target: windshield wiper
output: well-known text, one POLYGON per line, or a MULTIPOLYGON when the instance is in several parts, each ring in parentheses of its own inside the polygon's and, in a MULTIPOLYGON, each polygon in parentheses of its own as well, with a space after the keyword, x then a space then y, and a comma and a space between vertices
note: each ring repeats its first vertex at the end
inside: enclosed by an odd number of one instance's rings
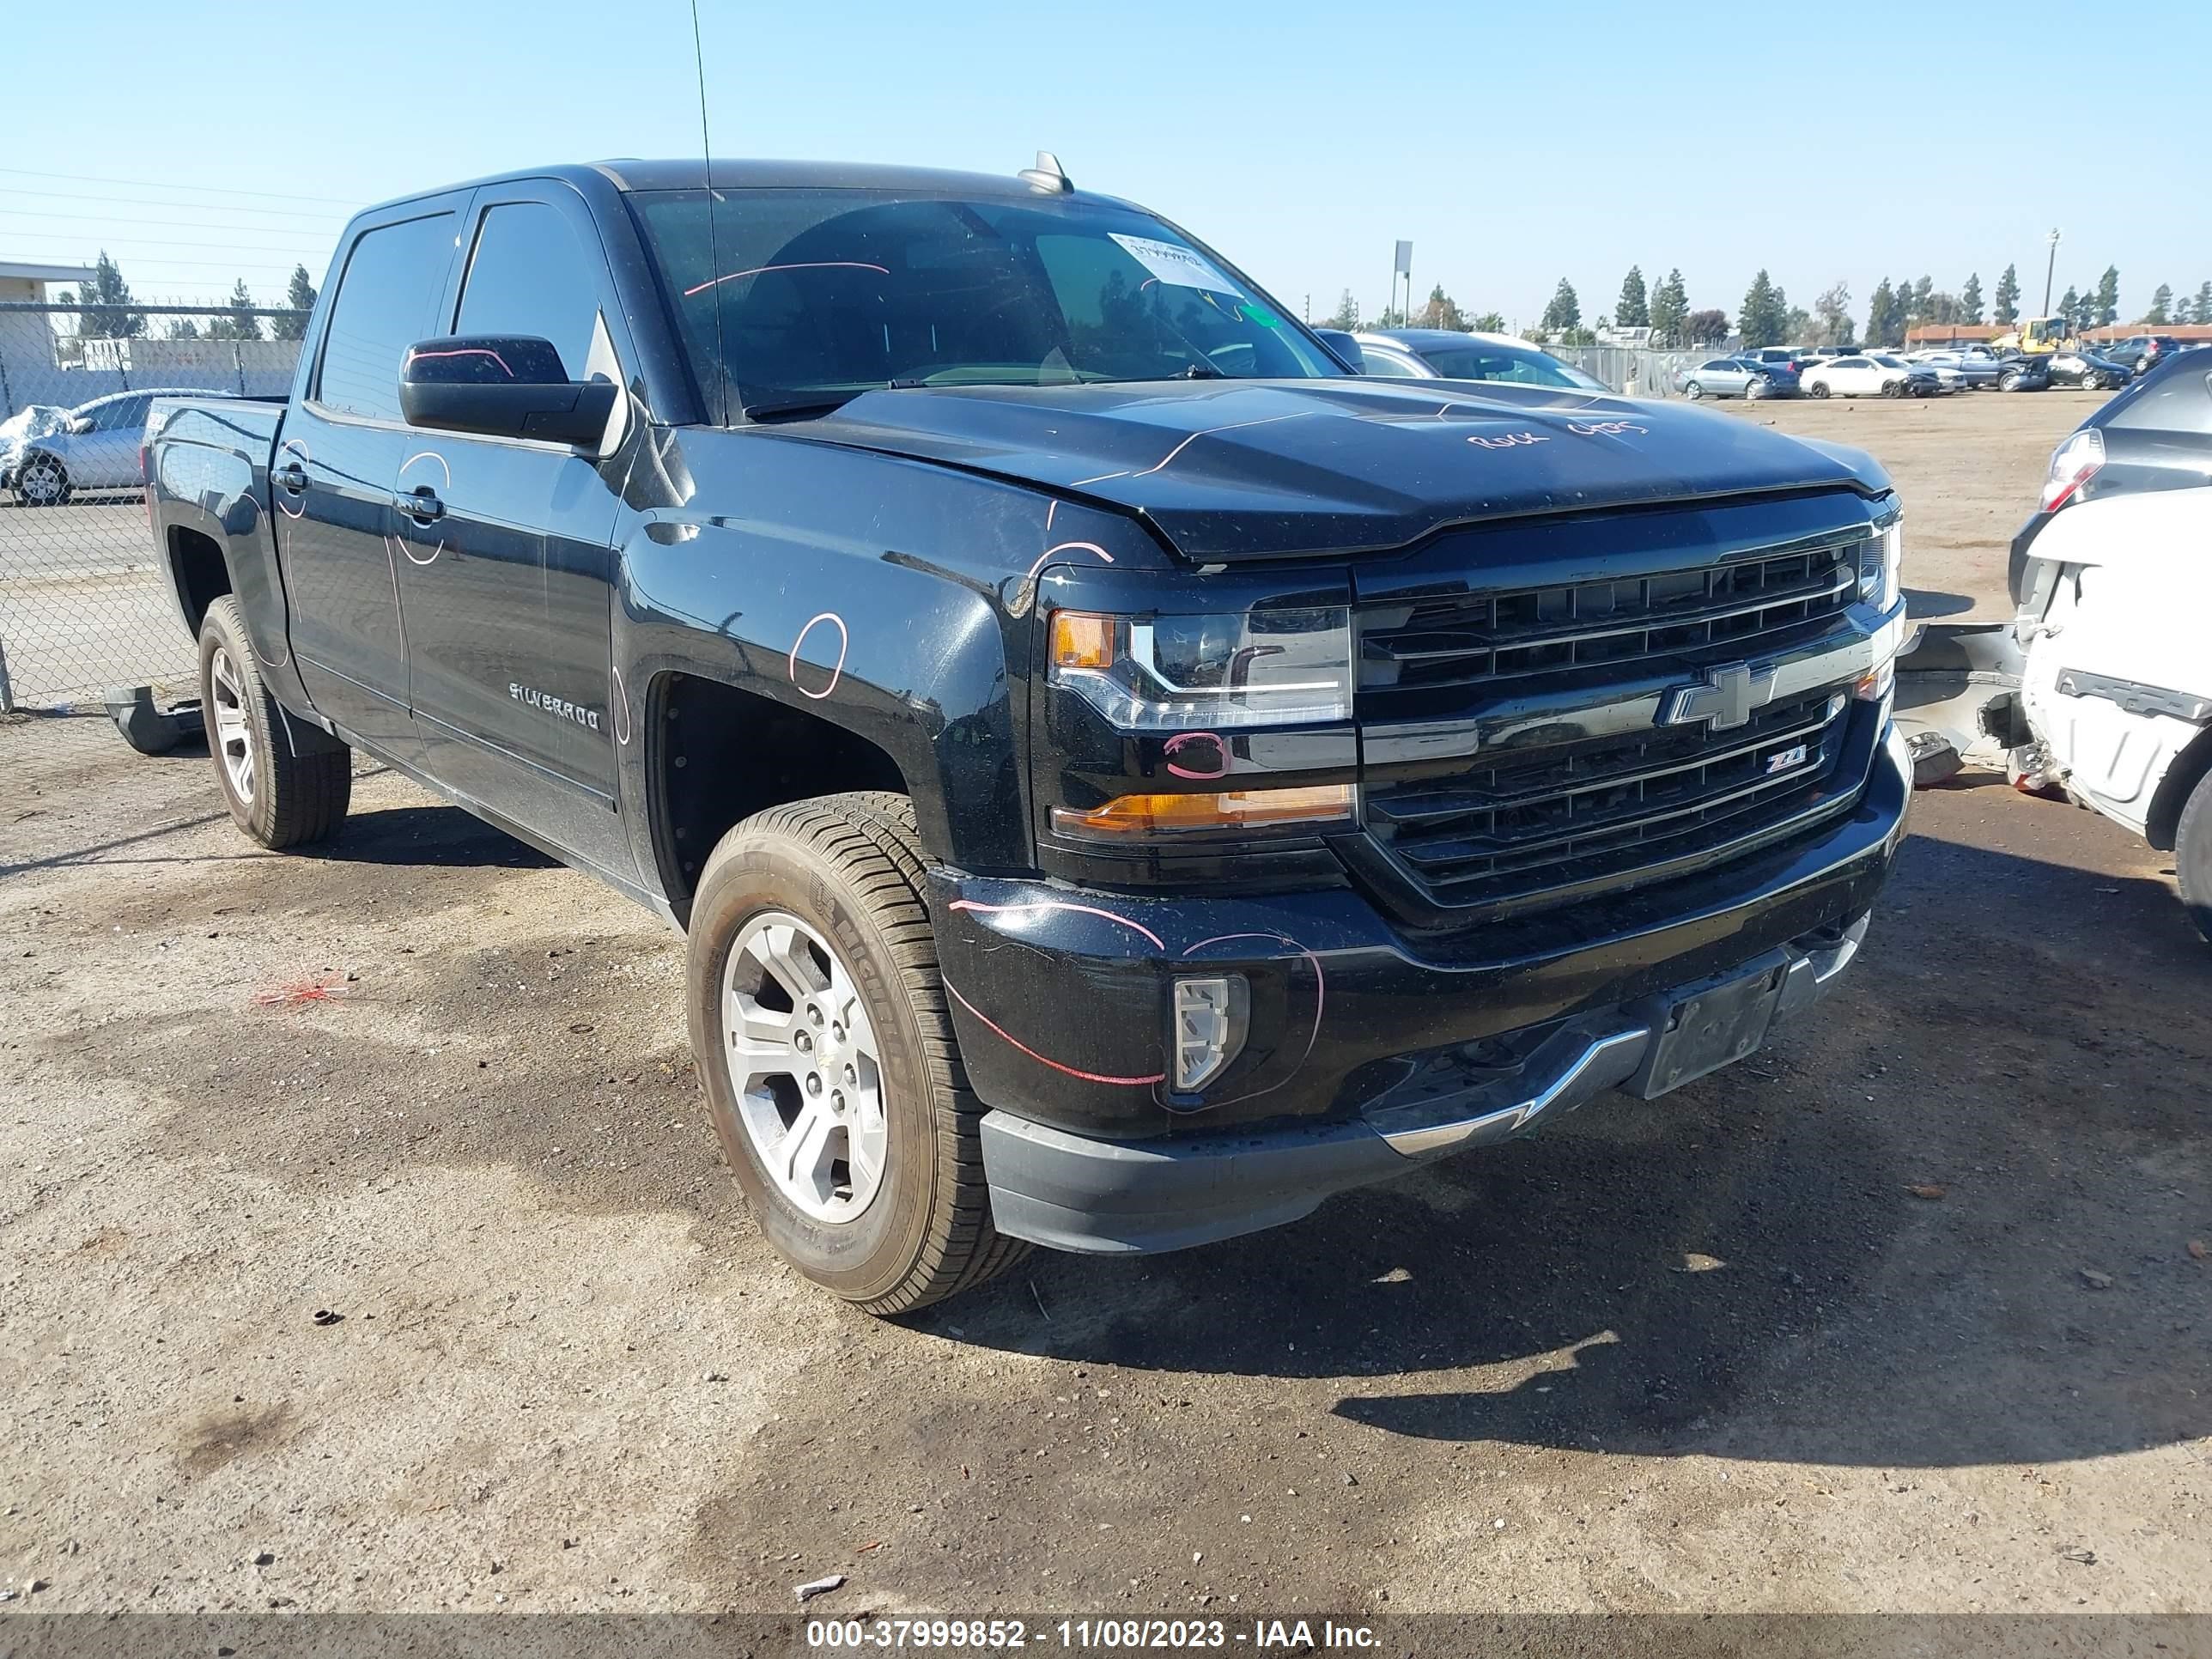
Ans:
POLYGON ((1225 372, 1209 362, 1194 361, 1173 377, 1191 380, 1227 378, 1225 372))
POLYGON ((741 404, 741 411, 747 420, 755 422, 785 417, 795 418, 831 413, 840 409, 859 393, 847 393, 842 395, 764 401, 741 404))

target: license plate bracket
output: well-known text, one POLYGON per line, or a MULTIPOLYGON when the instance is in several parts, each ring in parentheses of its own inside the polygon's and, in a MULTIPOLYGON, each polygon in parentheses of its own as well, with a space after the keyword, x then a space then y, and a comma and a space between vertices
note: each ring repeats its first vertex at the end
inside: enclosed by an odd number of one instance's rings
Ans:
POLYGON ((1640 1011, 1650 1019, 1653 1037, 1644 1062, 1624 1087, 1645 1099, 1655 1098, 1747 1056, 1763 1044, 1775 1012, 1790 960, 1786 952, 1778 951, 1730 971, 1651 1000, 1640 1011))

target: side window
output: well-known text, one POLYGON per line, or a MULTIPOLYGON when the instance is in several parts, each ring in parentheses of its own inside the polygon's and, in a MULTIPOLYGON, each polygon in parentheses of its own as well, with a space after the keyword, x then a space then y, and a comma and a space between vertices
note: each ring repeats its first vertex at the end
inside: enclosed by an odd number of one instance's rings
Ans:
POLYGON ((2113 428, 2150 430, 2203 434, 2212 434, 2212 374, 2178 372, 2140 392, 2106 422, 2113 428))
POLYGON ((1371 348, 1361 348, 1361 357, 1364 372, 1370 376, 1401 378, 1417 378, 1410 367, 1389 355, 1371 348))
POLYGON ((494 205, 483 216, 464 285, 454 332, 542 337, 552 343, 570 380, 583 378, 599 310, 599 252, 586 250, 564 216, 552 206, 532 201, 494 205))
POLYGON ((364 418, 398 421, 398 369, 404 352, 429 330, 431 304, 448 268, 454 217, 448 212, 368 230, 356 242, 346 264, 327 327, 316 391, 317 400, 334 413, 364 418))

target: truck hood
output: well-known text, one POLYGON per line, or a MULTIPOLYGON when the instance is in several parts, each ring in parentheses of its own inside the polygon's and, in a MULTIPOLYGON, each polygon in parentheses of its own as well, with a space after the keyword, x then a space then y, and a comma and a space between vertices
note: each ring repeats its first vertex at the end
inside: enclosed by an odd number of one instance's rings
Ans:
POLYGON ((1116 507, 1144 517, 1186 558, 1208 562, 1399 549, 1447 526, 1541 514, 1839 486, 1878 495, 1889 481, 1872 459, 1838 447, 1802 442, 1743 417, 1579 392, 1452 380, 1341 380, 902 389, 865 392, 832 415, 784 429, 790 434, 961 467, 1116 507))

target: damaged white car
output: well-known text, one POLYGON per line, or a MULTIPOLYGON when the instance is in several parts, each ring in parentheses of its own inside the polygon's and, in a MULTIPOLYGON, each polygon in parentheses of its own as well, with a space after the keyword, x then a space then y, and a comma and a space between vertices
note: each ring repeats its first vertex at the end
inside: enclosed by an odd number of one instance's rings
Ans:
POLYGON ((2206 649, 2206 617, 2212 613, 2212 488, 2199 487, 2080 501, 2045 525, 2036 538, 2017 632, 2027 650, 2021 697, 2033 743, 2016 757, 2015 770, 2034 781, 2062 786, 2072 797, 2142 836, 2154 848, 2173 852, 2183 901, 2207 940, 2212 940, 2212 652, 2206 649))

